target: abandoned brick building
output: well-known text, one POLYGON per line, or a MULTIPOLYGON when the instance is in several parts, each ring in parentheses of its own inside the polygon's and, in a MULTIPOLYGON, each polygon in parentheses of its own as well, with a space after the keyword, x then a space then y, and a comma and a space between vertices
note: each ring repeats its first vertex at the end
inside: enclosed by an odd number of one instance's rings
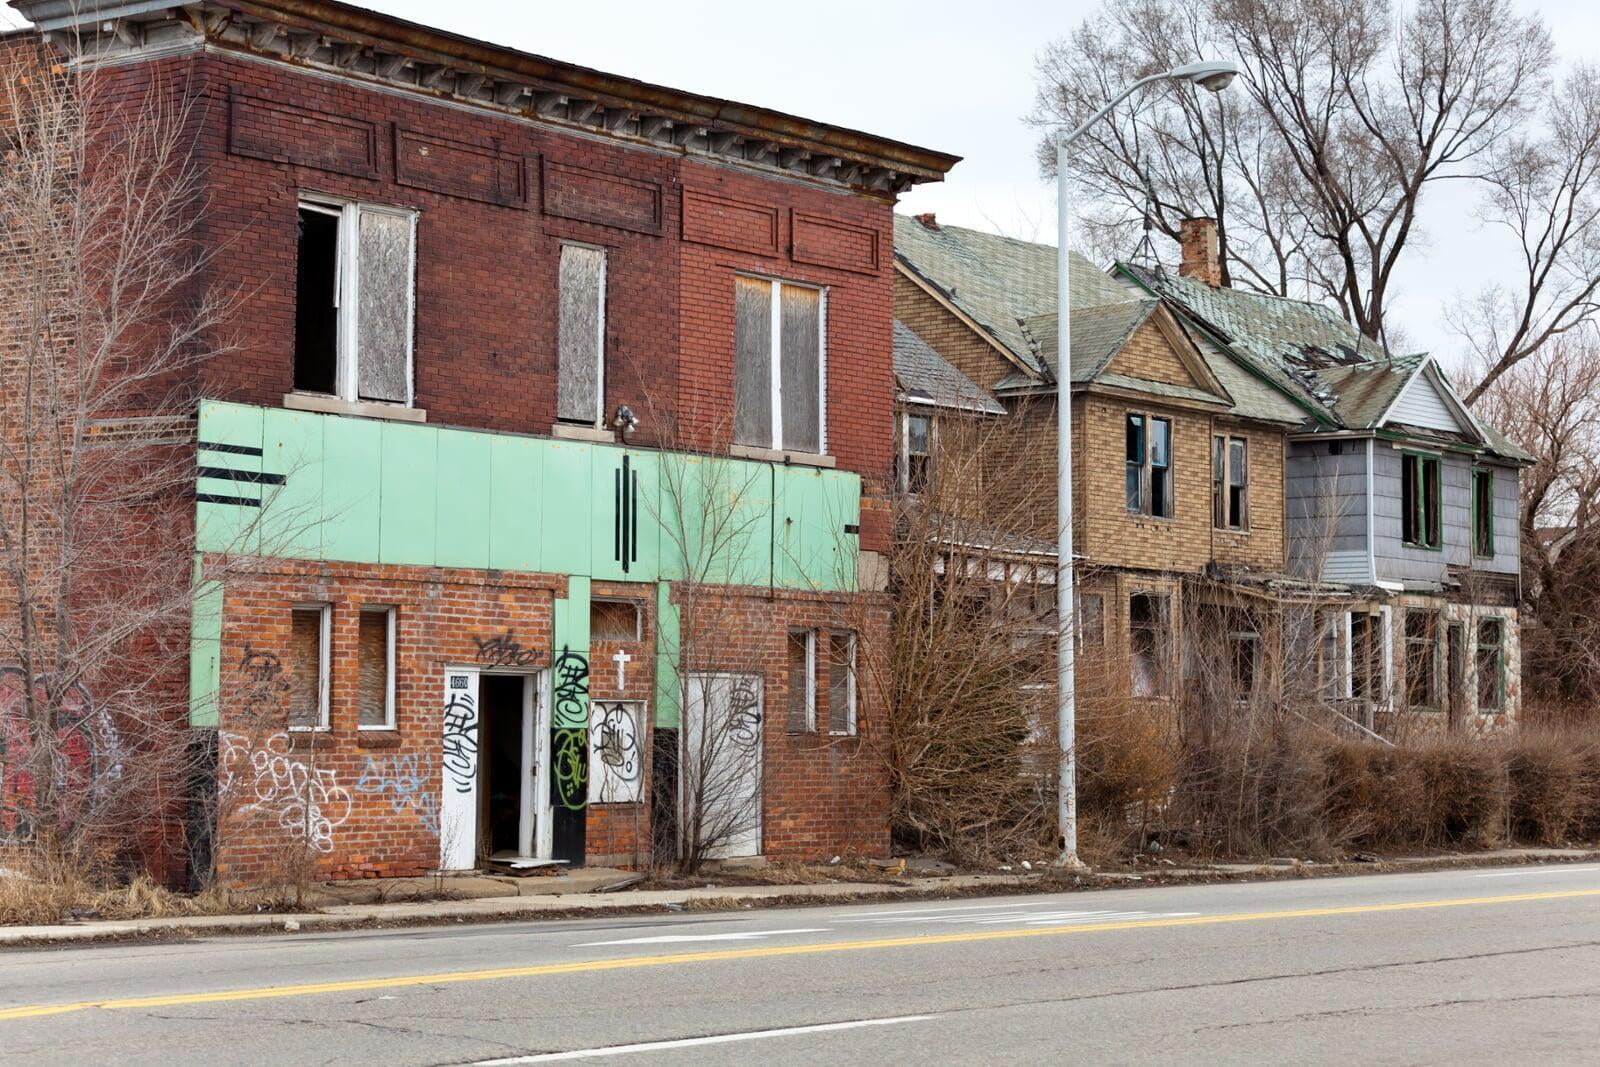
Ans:
MULTIPOLYGON (((1229 699, 1243 700, 1298 655, 1306 689, 1354 731, 1381 732, 1405 724, 1483 728, 1514 721, 1520 700, 1517 612, 1519 593, 1518 477, 1531 456, 1468 412, 1432 359, 1390 355, 1323 306, 1221 287, 1213 224, 1191 220, 1179 270, 1123 262, 1104 272, 1074 255, 1071 379, 1074 442, 1074 540, 1080 578, 1075 628, 1086 669, 1117 693, 1176 705, 1207 664, 1218 666, 1229 699)), ((939 427, 954 420, 1022 420, 1037 468, 1024 480, 1040 490, 1026 555, 1011 540, 1010 564, 1031 556, 1030 580, 1053 583, 1056 248, 946 225, 927 215, 895 219, 899 470, 908 491, 937 474, 939 427)))
POLYGON ((214 871, 229 883, 272 878, 286 839, 307 851, 321 877, 354 877, 553 862, 643 864, 689 820, 707 856, 823 857, 888 849, 887 796, 876 756, 881 713, 864 667, 888 615, 882 584, 892 453, 893 202, 909 186, 942 178, 956 157, 747 105, 679 92, 460 37, 327 0, 18 0, 48 45, 133 85, 163 77, 200 97, 191 150, 207 172, 206 240, 218 249, 207 283, 244 293, 242 350, 200 372, 193 539, 197 576, 230 560, 229 580, 196 599, 190 637, 190 723, 216 743, 214 871))

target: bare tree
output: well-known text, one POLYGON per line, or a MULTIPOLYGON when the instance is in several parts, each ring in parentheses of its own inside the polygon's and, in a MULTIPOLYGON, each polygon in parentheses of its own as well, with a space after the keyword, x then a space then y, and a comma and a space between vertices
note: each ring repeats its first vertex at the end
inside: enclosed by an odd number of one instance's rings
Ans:
MULTIPOLYGON (((1175 87, 1156 90, 1088 135, 1074 154, 1080 188, 1096 202, 1097 226, 1126 228, 1150 203, 1153 222, 1171 237, 1184 215, 1216 217, 1227 281, 1282 295, 1315 295, 1332 301, 1365 336, 1384 340, 1397 270, 1419 237, 1422 205, 1437 182, 1480 177, 1492 170, 1491 149, 1519 128, 1547 84, 1552 45, 1541 20, 1516 14, 1507 0, 1419 0, 1396 17, 1385 0, 1333 3, 1326 0, 1110 0, 1103 14, 1068 40, 1047 46, 1040 61, 1040 91, 1030 120, 1043 127, 1075 122, 1129 77, 1150 74, 1200 55, 1229 55, 1242 66, 1239 86, 1212 99, 1175 87)), ((1041 153, 1048 172, 1054 153, 1041 153)))
MULTIPOLYGON (((661 531, 663 569, 671 578, 671 607, 677 626, 658 620, 661 636, 657 667, 676 696, 677 731, 656 731, 656 744, 676 742, 675 783, 655 782, 655 790, 675 795, 675 804, 656 805, 654 835, 658 863, 671 854, 680 873, 693 873, 708 861, 729 855, 742 839, 761 830, 760 772, 765 732, 765 658, 729 636, 748 633, 750 621, 743 587, 767 583, 770 573, 763 554, 771 545, 770 481, 760 465, 729 458, 726 447, 699 447, 668 429, 659 456, 659 501, 648 505, 661 531)), ((671 427, 670 418, 658 412, 652 422, 671 427)), ((712 434, 712 442, 726 442, 725 430, 712 434)))
POLYGON ((1466 395, 1468 404, 1477 401, 1509 370, 1561 336, 1591 321, 1600 304, 1600 87, 1600 68, 1582 63, 1572 69, 1546 102, 1538 128, 1503 138, 1494 151, 1494 164, 1485 175, 1488 192, 1481 216, 1488 225, 1509 232, 1517 242, 1520 256, 1514 285, 1488 287, 1452 310, 1451 323, 1482 370, 1466 395))
POLYGON ((194 237, 204 206, 202 175, 188 150, 193 105, 182 80, 149 82, 142 91, 109 91, 90 64, 65 65, 31 37, 0 41, 0 512, 0 654, 5 660, 0 729, 0 834, 30 849, 44 863, 70 863, 104 851, 123 857, 165 849, 159 839, 182 819, 181 791, 187 771, 187 631, 193 599, 194 368, 223 349, 217 338, 231 305, 199 284, 207 259, 194 237))
POLYGON ((1533 622, 1525 631, 1523 677, 1544 696, 1571 703, 1591 703, 1600 696, 1600 627, 1592 608, 1600 592, 1600 331, 1592 322, 1550 340, 1490 380, 1475 404, 1475 413, 1500 428, 1536 456, 1534 464, 1522 472, 1519 526, 1522 541, 1523 591, 1533 622))

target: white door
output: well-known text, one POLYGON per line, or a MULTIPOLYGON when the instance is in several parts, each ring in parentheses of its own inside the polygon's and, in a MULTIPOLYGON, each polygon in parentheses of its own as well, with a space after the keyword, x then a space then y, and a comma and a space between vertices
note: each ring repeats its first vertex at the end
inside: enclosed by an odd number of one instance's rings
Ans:
POLYGON ((440 866, 441 870, 468 870, 476 867, 480 729, 478 672, 470 669, 446 670, 442 720, 441 799, 439 810, 440 866))
POLYGON ((734 674, 693 674, 688 677, 688 698, 681 734, 680 771, 680 800, 684 834, 694 833, 705 846, 705 854, 716 859, 760 855, 762 832, 762 789, 763 687, 760 675, 734 674))

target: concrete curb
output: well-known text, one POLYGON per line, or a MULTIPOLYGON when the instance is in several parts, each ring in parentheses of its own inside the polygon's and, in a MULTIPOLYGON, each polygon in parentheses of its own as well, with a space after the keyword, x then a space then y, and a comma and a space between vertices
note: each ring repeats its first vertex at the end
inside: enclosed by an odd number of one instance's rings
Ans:
POLYGON ((302 932, 544 919, 583 918, 601 914, 656 914, 824 903, 1001 895, 1005 893, 1162 886, 1200 882, 1247 881, 1592 861, 1600 860, 1593 849, 1500 849, 1481 853, 1388 858, 1368 863, 1221 864, 1204 868, 1153 868, 1139 872, 1109 872, 1066 879, 1041 868, 1026 873, 950 875, 890 883, 835 883, 787 885, 752 885, 670 890, 558 893, 466 899, 330 905, 314 912, 181 917, 133 920, 96 920, 83 923, 0 927, 0 948, 104 941, 273 932, 302 932))

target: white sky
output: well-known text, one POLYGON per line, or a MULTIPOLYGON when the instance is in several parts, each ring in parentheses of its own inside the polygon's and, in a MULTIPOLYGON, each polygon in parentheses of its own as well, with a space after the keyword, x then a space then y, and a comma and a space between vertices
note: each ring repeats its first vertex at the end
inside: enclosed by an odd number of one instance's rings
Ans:
MULTIPOLYGON (((916 3, 877 4, 854 0, 813 0, 807 5, 770 7, 728 0, 701 0, 687 5, 631 0, 562 4, 521 0, 365 0, 364 6, 488 41, 670 86, 765 106, 964 156, 944 184, 916 188, 901 202, 901 212, 935 211, 943 221, 1053 242, 1055 213, 1053 187, 1040 181, 1032 156, 1035 134, 1022 124, 1035 90, 1034 58, 1045 42, 1068 34, 1097 4, 1092 0, 922 0, 916 3)), ((1472 198, 1444 192, 1425 212, 1425 248, 1413 248, 1396 307, 1413 346, 1449 357, 1457 346, 1442 322, 1442 307, 1458 292, 1475 290, 1495 275, 1494 260, 1508 249, 1471 218, 1472 198)), ((1543 12, 1565 61, 1600 60, 1600 5, 1590 0, 1515 0, 1523 9, 1543 12)))

